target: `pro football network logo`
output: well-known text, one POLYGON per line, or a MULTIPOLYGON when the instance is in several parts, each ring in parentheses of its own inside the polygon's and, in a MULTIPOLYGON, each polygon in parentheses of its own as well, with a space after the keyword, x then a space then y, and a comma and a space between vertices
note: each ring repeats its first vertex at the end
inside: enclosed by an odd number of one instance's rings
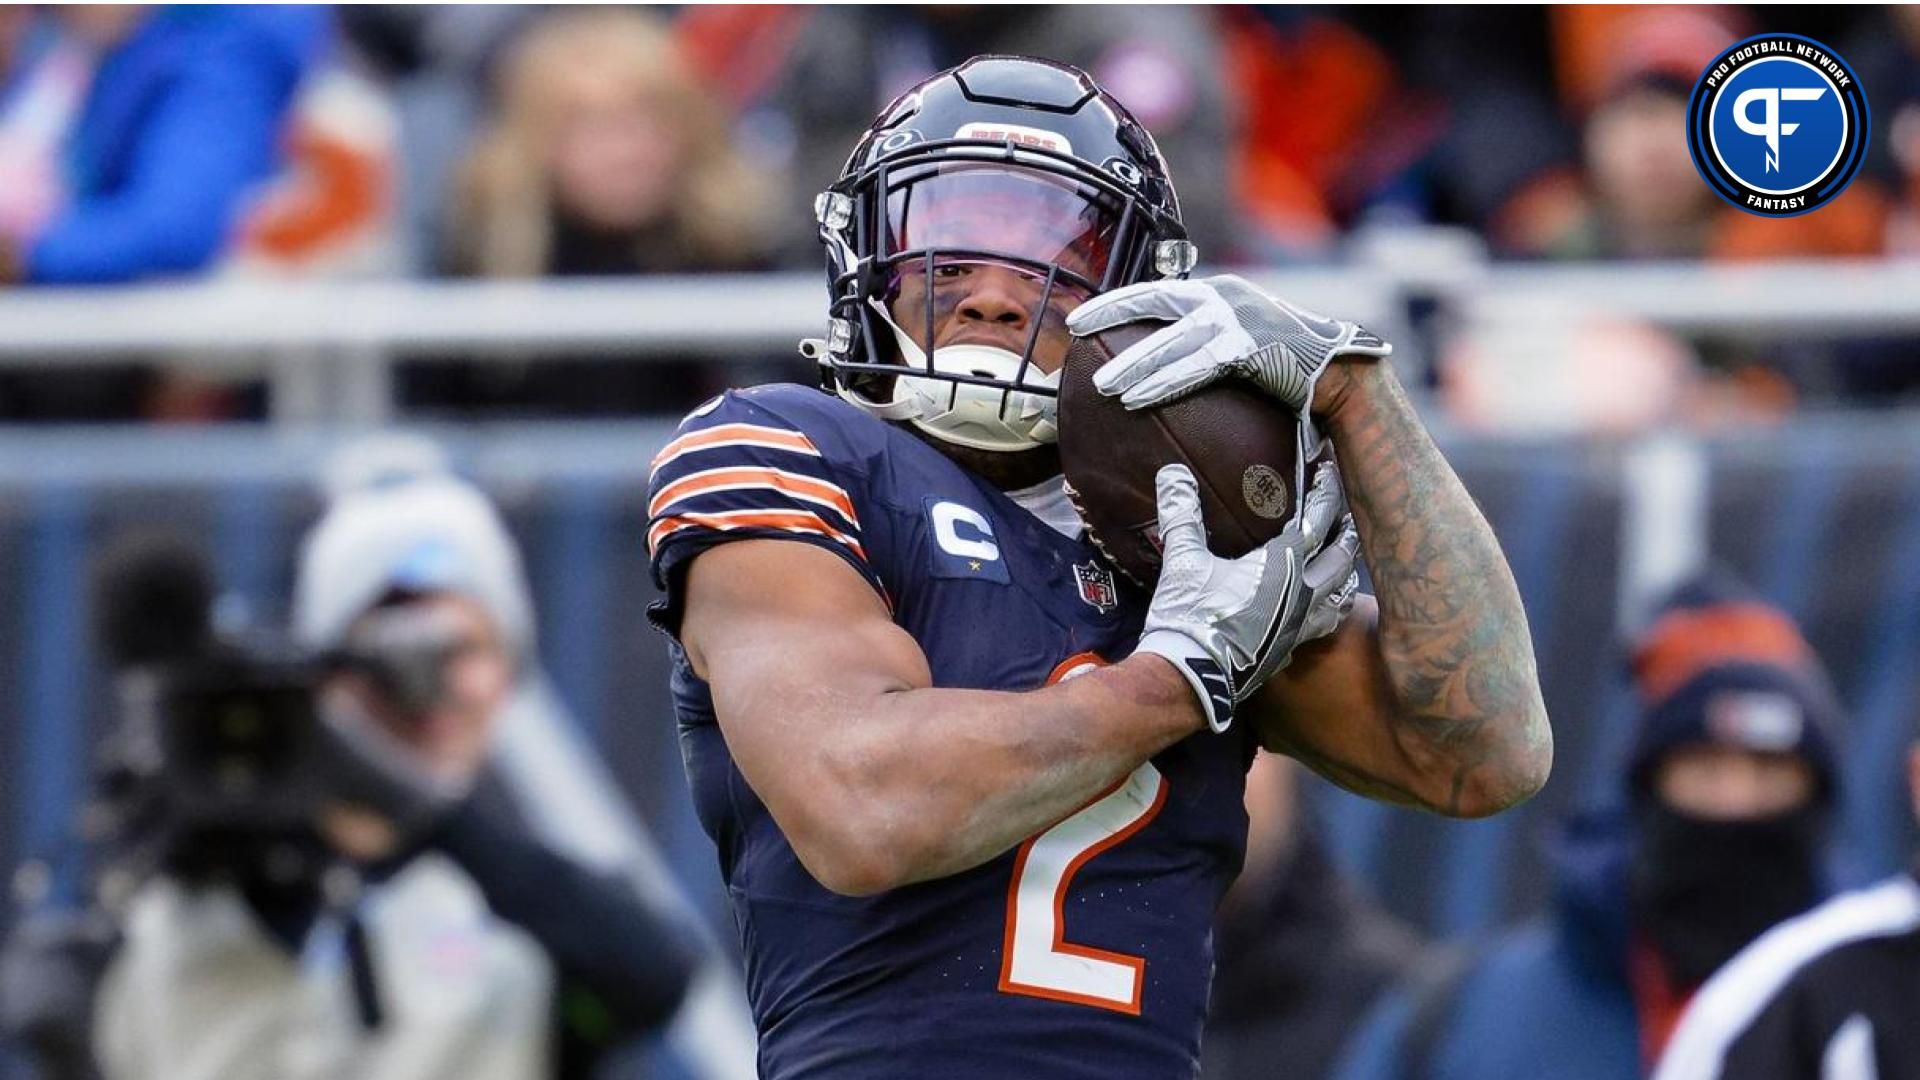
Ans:
POLYGON ((1797 34, 1764 34, 1737 42, 1708 65, 1691 94, 1686 129, 1693 162, 1705 181, 1724 200, 1741 209, 1762 216, 1787 217, 1814 211, 1842 192, 1857 174, 1866 152, 1871 121, 1864 91, 1850 66, 1825 45, 1797 34))

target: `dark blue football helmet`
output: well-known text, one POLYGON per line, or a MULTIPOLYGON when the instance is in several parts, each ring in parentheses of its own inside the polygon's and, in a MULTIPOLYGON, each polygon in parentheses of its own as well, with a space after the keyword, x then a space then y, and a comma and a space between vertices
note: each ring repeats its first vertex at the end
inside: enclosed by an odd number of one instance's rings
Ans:
POLYGON ((1092 295, 1139 281, 1186 275, 1198 255, 1186 236, 1173 183, 1152 137, 1120 103, 1077 68, 1043 59, 982 55, 919 83, 894 101, 859 141, 837 182, 815 202, 831 290, 829 337, 802 346, 821 365, 824 388, 885 419, 907 422, 943 440, 980 450, 1017 452, 1053 441, 1057 372, 1042 372, 1032 363, 1042 327, 1092 295), (1033 299, 1024 351, 978 343, 937 343, 934 332, 944 297, 987 268, 1018 275, 1033 299))

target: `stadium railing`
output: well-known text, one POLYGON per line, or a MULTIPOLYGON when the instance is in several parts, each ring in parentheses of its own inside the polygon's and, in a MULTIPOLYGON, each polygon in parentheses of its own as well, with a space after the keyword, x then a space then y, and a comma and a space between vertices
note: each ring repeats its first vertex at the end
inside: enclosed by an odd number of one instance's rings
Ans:
MULTIPOLYGON (((265 377, 275 420, 377 422, 392 415, 391 372, 395 361, 420 354, 528 363, 553 354, 606 353, 632 359, 754 359, 789 354, 799 338, 824 332, 824 289, 817 273, 523 282, 317 281, 237 280, 106 289, 22 289, 0 292, 0 366, 92 364, 147 358, 159 364, 265 377)), ((1779 335, 1920 328, 1920 262, 1580 265, 1502 264, 1452 256, 1396 265, 1389 256, 1363 264, 1253 272, 1260 285, 1305 306, 1359 319, 1405 345, 1403 361, 1422 362, 1425 330, 1408 331, 1420 310, 1445 312, 1481 326, 1530 322, 1574 310, 1632 317, 1679 331, 1779 335)))
MULTIPOLYGON (((0 292, 0 366, 127 360, 267 374, 279 425, 45 431, 0 427, 0 605, 15 617, 0 621, 0 741, 25 763, 18 785, 0 797, 0 867, 55 844, 68 827, 103 689, 85 643, 85 560, 94 543, 123 527, 160 521, 207 538, 216 547, 224 585, 269 623, 280 616, 295 542, 319 506, 311 478, 328 451, 355 430, 393 418, 387 383, 394 363, 422 353, 523 360, 560 348, 647 358, 766 356, 820 330, 823 290, 815 274, 517 284, 227 282, 113 290, 0 292)), ((1605 788, 1625 717, 1614 640, 1653 592, 1708 560, 1723 561, 1806 622, 1854 716, 1846 814, 1853 864, 1882 871, 1911 850, 1897 766, 1920 696, 1920 618, 1920 425, 1908 413, 1802 416, 1779 428, 1702 437, 1673 431, 1622 442, 1441 433, 1450 455, 1498 531, 1526 598, 1561 746, 1555 783, 1523 813, 1484 823, 1443 823, 1324 793, 1319 801, 1338 856, 1407 914, 1438 930, 1470 933, 1537 906, 1547 885, 1534 840, 1559 814, 1605 788)), ((663 828, 678 870, 711 887, 711 852, 687 813, 668 719, 661 712, 661 655, 638 615, 651 593, 643 562, 645 461, 671 430, 659 420, 618 424, 474 425, 441 429, 460 463, 500 498, 528 550, 556 680, 647 811, 663 828)), ((1544 319, 1572 310, 1628 315, 1689 333, 1785 337, 1920 330, 1920 263, 1548 267, 1375 258, 1369 264, 1254 275, 1266 286, 1303 304, 1362 318, 1396 339, 1409 324, 1544 319)))

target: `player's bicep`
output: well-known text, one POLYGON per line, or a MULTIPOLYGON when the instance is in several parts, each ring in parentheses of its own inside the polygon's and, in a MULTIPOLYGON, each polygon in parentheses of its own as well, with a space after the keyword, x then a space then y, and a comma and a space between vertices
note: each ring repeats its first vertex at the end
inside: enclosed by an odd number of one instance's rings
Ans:
POLYGON ((813 815, 832 813, 822 802, 817 773, 807 765, 815 755, 832 752, 837 741, 861 738, 860 719, 883 694, 931 685, 927 660, 915 641, 892 622, 883 600, 853 567, 833 553, 813 545, 779 540, 743 540, 716 546, 696 556, 687 569, 681 639, 696 673, 708 682, 717 719, 737 766, 784 826, 802 832, 813 815))
POLYGON ((1379 653, 1377 603, 1363 594, 1335 634, 1299 647, 1289 665, 1263 686, 1249 704, 1264 748, 1292 756, 1343 788, 1370 798, 1405 805, 1432 806, 1423 769, 1408 754, 1394 731, 1396 702, 1387 671, 1379 653))
POLYGON ((695 555, 686 571, 681 639, 696 673, 708 682, 716 719, 736 767, 773 817, 801 861, 822 883, 857 880, 863 804, 856 785, 844 782, 849 766, 865 760, 879 731, 867 721, 879 713, 885 695, 931 685, 930 671, 918 644, 890 620, 885 603, 857 569, 831 551, 812 544, 770 539, 733 541, 695 555))
POLYGON ((926 660, 913 639, 892 622, 882 598, 846 561, 817 546, 780 540, 744 540, 713 547, 694 558, 686 571, 681 639, 695 672, 710 684, 718 704, 723 697, 742 711, 755 712, 768 708, 760 694, 830 689, 836 693, 877 693, 930 685, 926 660))

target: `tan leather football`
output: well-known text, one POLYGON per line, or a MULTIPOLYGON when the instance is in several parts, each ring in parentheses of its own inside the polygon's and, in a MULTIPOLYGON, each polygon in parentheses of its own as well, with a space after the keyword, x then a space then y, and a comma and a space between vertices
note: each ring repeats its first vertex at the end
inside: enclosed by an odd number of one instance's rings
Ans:
POLYGON ((1154 481, 1160 466, 1182 461, 1193 470, 1200 487, 1210 547, 1217 555, 1239 557, 1280 533, 1293 516, 1297 503, 1295 466, 1300 424, 1293 411, 1239 380, 1225 379, 1160 407, 1132 411, 1093 388, 1092 374, 1112 356, 1166 324, 1140 320, 1074 341, 1067 354, 1060 382, 1058 450, 1070 495, 1099 550, 1120 570, 1139 584, 1150 587, 1157 578, 1160 561, 1154 481))

